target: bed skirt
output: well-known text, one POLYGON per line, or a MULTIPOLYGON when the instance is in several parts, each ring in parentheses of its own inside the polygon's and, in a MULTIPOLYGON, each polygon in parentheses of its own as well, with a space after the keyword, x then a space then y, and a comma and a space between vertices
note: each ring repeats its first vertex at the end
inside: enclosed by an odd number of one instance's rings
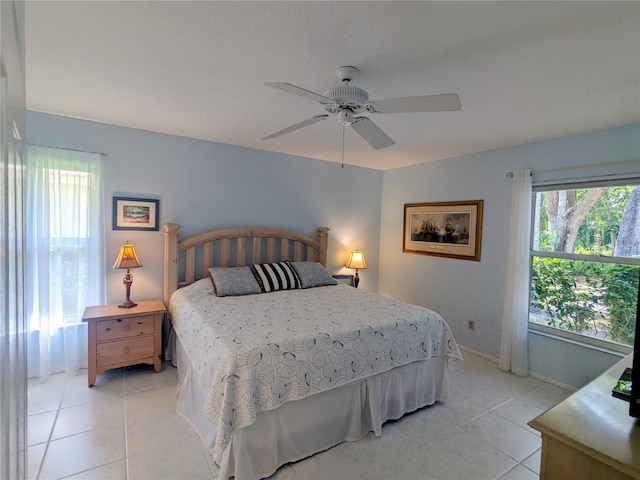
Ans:
MULTIPOLYGON (((221 458, 213 459, 220 468, 218 479, 223 480, 233 477, 237 480, 247 480, 270 477, 281 465, 299 460, 332 447, 342 442, 359 440, 369 432, 381 435, 384 421, 401 418, 404 414, 446 399, 448 390, 448 365, 446 356, 439 356, 423 361, 415 362, 369 378, 310 396, 303 399, 286 403, 274 410, 260 412, 252 425, 235 431, 221 458)), ((205 448, 212 457, 216 426, 205 417, 203 410, 207 392, 200 386, 189 360, 176 335, 173 356, 174 362, 178 368, 178 385, 175 410, 191 425, 201 438, 205 448)))

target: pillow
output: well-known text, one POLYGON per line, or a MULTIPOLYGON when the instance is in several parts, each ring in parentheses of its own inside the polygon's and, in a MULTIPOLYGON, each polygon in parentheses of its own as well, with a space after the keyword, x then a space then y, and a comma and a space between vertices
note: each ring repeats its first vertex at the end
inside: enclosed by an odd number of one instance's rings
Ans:
POLYGON ((272 291, 296 289, 300 289, 300 281, 295 271, 288 261, 281 262, 260 264, 253 264, 251 267, 255 278, 262 288, 262 292, 268 293, 272 291))
POLYGON ((209 268, 209 271, 216 295, 220 297, 256 294, 262 293, 261 287, 256 280, 250 267, 245 266, 243 267, 215 267, 209 268))
POLYGON ((316 262, 311 262, 304 261, 300 262, 292 262, 291 264, 295 270, 300 280, 302 288, 309 288, 330 285, 336 285, 337 281, 332 277, 320 263, 316 262))

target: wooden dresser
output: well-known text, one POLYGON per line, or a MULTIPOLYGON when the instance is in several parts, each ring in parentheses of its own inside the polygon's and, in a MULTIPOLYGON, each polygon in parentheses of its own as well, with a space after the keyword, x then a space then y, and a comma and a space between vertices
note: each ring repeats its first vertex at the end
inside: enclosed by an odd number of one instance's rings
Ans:
POLYGON ((151 300, 149 301, 139 301, 137 306, 128 309, 120 308, 116 304, 86 307, 82 321, 88 323, 88 361, 89 365, 88 380, 89 387, 94 386, 98 374, 110 369, 143 363, 154 365, 155 372, 161 372, 162 334, 163 319, 166 309, 162 300, 151 300))
POLYGON ((542 433, 542 448, 540 476, 541 480, 550 479, 610 480, 621 479, 640 479, 640 421, 628 416, 629 402, 611 396, 611 390, 626 367, 631 367, 633 355, 629 355, 596 379, 559 404, 528 423, 532 427, 542 433))

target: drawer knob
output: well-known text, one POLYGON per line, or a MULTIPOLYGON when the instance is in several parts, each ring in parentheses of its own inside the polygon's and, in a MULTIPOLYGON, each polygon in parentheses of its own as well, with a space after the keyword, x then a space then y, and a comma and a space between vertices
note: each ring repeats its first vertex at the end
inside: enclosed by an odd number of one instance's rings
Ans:
POLYGON ((109 331, 111 331, 111 329, 112 328, 108 327, 106 329, 107 333, 109 331))
POLYGON ((117 319, 117 322, 120 322, 118 323, 122 322, 122 319, 117 319))

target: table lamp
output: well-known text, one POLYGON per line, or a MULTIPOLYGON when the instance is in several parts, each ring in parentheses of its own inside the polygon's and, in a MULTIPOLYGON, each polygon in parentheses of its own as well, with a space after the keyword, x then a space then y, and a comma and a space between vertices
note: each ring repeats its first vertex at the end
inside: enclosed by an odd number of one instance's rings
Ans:
POLYGON ((138 268, 143 266, 137 256, 134 245, 130 244, 127 240, 126 244, 122 245, 120 248, 118 256, 113 266, 114 269, 128 269, 123 279, 123 282, 125 286, 126 294, 126 301, 118 306, 121 308, 130 308, 138 305, 130 299, 130 291, 133 280, 133 276, 130 272, 130 268, 138 268))
POLYGON ((346 265, 345 264, 346 268, 351 268, 356 270, 354 280, 354 285, 356 289, 358 287, 359 281, 358 269, 367 269, 364 253, 361 251, 356 250, 351 252, 349 259, 346 265))

